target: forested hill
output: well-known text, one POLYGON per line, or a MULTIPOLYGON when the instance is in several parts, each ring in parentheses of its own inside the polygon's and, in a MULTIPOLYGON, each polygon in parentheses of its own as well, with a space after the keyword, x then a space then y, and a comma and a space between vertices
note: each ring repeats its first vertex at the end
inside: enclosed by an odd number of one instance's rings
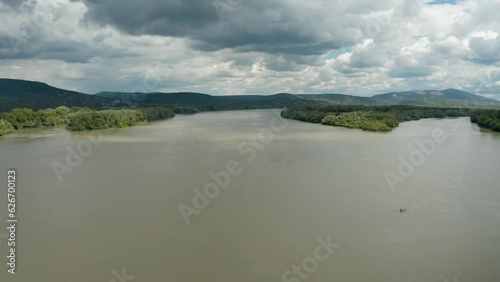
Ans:
POLYGON ((50 108, 55 108, 62 106, 72 107, 76 106, 80 107, 99 108, 107 107, 110 104, 108 100, 98 96, 85 94, 77 92, 56 88, 40 82, 9 79, 0 79, 0 112, 8 111, 14 108, 29 108, 34 110, 50 108))
POLYGON ((283 93, 270 95, 213 96, 205 94, 185 92, 179 93, 139 93, 103 92, 92 95, 56 88, 40 82, 9 79, 0 79, 0 112, 8 111, 14 108, 30 108, 34 110, 65 106, 72 107, 76 106, 97 109, 171 105, 182 106, 193 106, 201 110, 257 109, 262 108, 281 108, 297 106, 332 105, 365 105, 370 106, 393 105, 402 105, 447 107, 500 108, 500 101, 490 99, 459 90, 450 89, 439 91, 417 91, 395 92, 367 97, 338 94, 306 94, 298 95, 283 93))
POLYGON ((113 100, 115 104, 119 102, 121 103, 137 105, 169 105, 173 104, 180 105, 244 105, 248 107, 254 108, 302 106, 311 105, 361 105, 370 106, 403 105, 445 107, 500 108, 500 101, 486 98, 463 91, 452 89, 438 91, 433 90, 419 91, 415 91, 395 92, 367 97, 356 96, 340 94, 304 94, 298 95, 283 93, 270 95, 213 96, 197 93, 134 93, 104 92, 96 94, 113 100))
POLYGON ((431 106, 440 105, 438 106, 469 107, 489 107, 491 106, 496 107, 500 106, 500 101, 487 98, 469 93, 464 91, 453 89, 447 89, 440 91, 431 90, 423 91, 411 91, 388 93, 374 96, 373 99, 377 104, 386 105, 408 105, 431 106))
POLYGON ((290 94, 258 95, 253 95, 213 96, 205 94, 188 92, 166 93, 137 93, 115 92, 102 92, 95 95, 110 99, 113 104, 132 105, 174 105, 195 106, 204 108, 211 107, 216 107, 228 108, 232 107, 239 108, 281 108, 290 106, 313 105, 320 104, 323 102, 290 94))
POLYGON ((469 93, 464 91, 453 89, 447 89, 441 91, 433 90, 394 92, 376 95, 372 97, 365 97, 337 94, 299 95, 302 97, 320 101, 326 104, 349 105, 386 106, 384 105, 402 105, 425 106, 454 107, 479 107, 483 108, 500 107, 500 101, 487 98, 469 93))

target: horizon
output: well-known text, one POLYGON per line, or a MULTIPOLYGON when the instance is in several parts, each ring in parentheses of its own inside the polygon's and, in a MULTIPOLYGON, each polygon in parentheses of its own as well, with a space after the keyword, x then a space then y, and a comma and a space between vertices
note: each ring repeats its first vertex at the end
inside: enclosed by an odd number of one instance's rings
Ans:
MULTIPOLYGON (((124 93, 131 94, 135 93, 142 94, 178 94, 187 93, 200 94, 218 97, 231 96, 269 96, 282 94, 295 95, 341 95, 358 97, 369 98, 381 95, 394 93, 409 92, 415 92, 424 91, 431 92, 433 91, 438 92, 447 91, 445 90, 463 91, 473 95, 475 95, 491 99, 496 100, 495 98, 491 98, 476 94, 465 91, 460 89, 448 88, 440 90, 430 89, 415 89, 409 90, 391 91, 384 93, 379 93, 373 94, 369 96, 363 96, 354 94, 342 93, 293 93, 279 92, 275 93, 245 94, 223 94, 217 95, 204 92, 189 92, 185 91, 177 92, 164 92, 160 91, 154 92, 128 92, 107 90, 94 93, 87 93, 55 86, 42 81, 29 80, 23 79, 17 79, 0 77, 0 80, 13 80, 30 82, 46 84, 47 85, 54 88, 76 92, 83 94, 92 95, 97 95, 103 93, 124 93)), ((497 100, 500 101, 500 96, 497 100)))
POLYGON ((87 0, 33 1, 22 0, 0 2, 0 17, 3 22, 0 29, 0 77, 41 81, 47 84, 84 93, 96 93, 110 88, 114 92, 198 92, 219 96, 229 93, 236 95, 261 95, 265 93, 353 93, 357 96, 367 97, 382 93, 412 89, 457 89, 500 101, 500 20, 496 14, 500 7, 500 2, 493 0, 472 1, 424 0, 409 1, 397 0, 381 3, 364 0, 356 1, 301 2, 280 0, 272 3, 262 1, 226 0, 175 3, 171 1, 124 1, 110 0, 97 2, 87 0))

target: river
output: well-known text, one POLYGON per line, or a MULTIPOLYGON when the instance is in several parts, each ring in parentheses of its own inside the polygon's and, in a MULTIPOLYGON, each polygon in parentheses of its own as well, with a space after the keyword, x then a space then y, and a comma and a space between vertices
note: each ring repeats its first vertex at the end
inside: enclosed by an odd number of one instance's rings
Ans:
POLYGON ((0 139, 0 248, 3 262, 7 254, 7 169, 17 169, 17 233, 16 275, 10 275, 4 262, 0 270, 0 281, 81 282, 167 281, 184 282, 203 281, 224 282, 311 281, 432 282, 456 281, 500 282, 500 134, 480 129, 467 118, 451 119, 430 119, 403 123, 391 133, 373 133, 311 124, 278 118, 279 112, 270 110, 201 113, 130 128, 106 130, 101 133, 72 133, 60 128, 26 130, 0 139))

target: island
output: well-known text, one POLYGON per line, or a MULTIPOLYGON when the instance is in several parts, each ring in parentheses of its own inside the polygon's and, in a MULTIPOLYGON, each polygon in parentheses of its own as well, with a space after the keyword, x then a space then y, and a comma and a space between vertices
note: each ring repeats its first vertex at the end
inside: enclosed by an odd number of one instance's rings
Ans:
POLYGON ((359 129, 376 132, 388 132, 399 126, 401 122, 430 118, 445 118, 470 117, 472 122, 477 124, 481 127, 496 131, 500 131, 500 110, 492 110, 465 108, 427 107, 411 106, 355 106, 337 105, 335 106, 315 106, 293 107, 285 109, 282 113, 282 117, 311 123, 317 123, 325 125, 359 129))

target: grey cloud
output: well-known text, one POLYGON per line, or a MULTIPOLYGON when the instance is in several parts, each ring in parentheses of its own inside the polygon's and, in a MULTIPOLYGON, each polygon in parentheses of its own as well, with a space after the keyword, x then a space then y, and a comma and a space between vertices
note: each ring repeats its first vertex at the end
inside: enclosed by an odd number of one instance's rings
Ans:
POLYGON ((425 77, 430 75, 437 69, 431 64, 426 64, 425 61, 431 61, 420 58, 397 57, 394 61, 392 66, 388 73, 391 77, 398 78, 412 78, 425 77))
POLYGON ((109 24, 129 33, 135 35, 148 34, 178 36, 189 30, 199 30, 205 28, 208 24, 218 22, 219 18, 212 4, 212 1, 197 0, 185 1, 162 1, 148 0, 142 1, 124 0, 109 0, 105 1, 91 0, 83 0, 89 9, 85 19, 104 24, 109 24))
POLYGON ((490 95, 495 94, 499 95, 500 98, 500 71, 493 70, 495 71, 491 71, 481 74, 479 74, 473 82, 472 80, 471 87, 467 90, 469 90, 473 93, 480 94, 486 94, 490 95))
POLYGON ((429 75, 433 72, 432 68, 422 67, 407 67, 403 68, 397 68, 391 69, 388 73, 391 77, 398 78, 405 78, 424 77, 429 75))
MULTIPOLYGON (((212 1, 201 0, 181 1, 165 1, 147 0, 143 1, 121 0, 98 1, 94 0, 82 0, 88 9, 84 19, 89 22, 112 26, 128 34, 135 35, 155 35, 187 38, 192 41, 191 47, 204 51, 214 51, 226 48, 231 48, 241 52, 257 51, 267 53, 283 53, 307 55, 321 55, 329 50, 352 45, 360 39, 360 17, 349 13, 343 14, 333 9, 330 15, 325 11, 321 10, 322 1, 313 1, 315 8, 302 14, 300 7, 293 6, 285 1, 243 1, 237 6, 227 8, 221 20, 212 1)), ((225 0, 218 0, 223 4, 232 3, 225 0)), ((343 9, 349 12, 349 5, 343 9)), ((380 6, 380 4, 371 4, 371 6, 380 6)))
POLYGON ((7 35, 0 35, 0 59, 42 59, 46 60, 51 59, 59 60, 71 63, 87 63, 91 58, 96 57, 118 58, 123 57, 138 56, 138 54, 132 52, 124 49, 114 49, 90 46, 81 42, 78 42, 70 40, 46 41, 40 40, 34 38, 29 40, 24 41, 23 38, 18 38, 7 35))
POLYGON ((28 7, 32 7, 35 3, 35 1, 33 0, 1 0, 0 2, 10 8, 17 9, 21 8, 23 6, 28 7))
POLYGON ((318 56, 305 56, 285 54, 285 55, 274 56, 270 56, 265 60, 264 65, 267 69, 280 72, 283 71, 298 71, 302 70, 308 66, 312 66, 314 65, 318 66, 322 64, 322 62, 318 56))
POLYGON ((226 9, 221 20, 213 4, 214 0, 104 0, 38 1, 33 0, 19 1, 5 0, 0 7, 0 76, 31 78, 48 82, 65 81, 68 86, 76 85, 83 91, 116 90, 129 91, 137 85, 141 85, 149 64, 160 64, 160 88, 225 94, 230 93, 317 92, 332 91, 369 94, 393 90, 462 87, 486 95, 500 93, 496 75, 485 75, 487 71, 500 67, 498 40, 478 38, 469 41, 470 36, 499 33, 498 0, 465 0, 463 5, 426 5, 421 1, 406 0, 382 1, 358 0, 215 0, 226 9), (15 32, 21 44, 17 51, 13 50, 8 32, 15 32), (343 47, 350 52, 341 57, 322 55, 338 53, 330 50, 343 47), (36 20, 37 32, 28 32, 24 26, 36 20), (485 78, 474 83, 474 76, 482 72, 485 78), (50 8, 49 3, 61 3, 54 9, 50 8), (27 8, 36 3, 33 10, 27 8))
POLYGON ((475 37, 470 40, 469 46, 474 52, 476 56, 475 59, 476 61, 487 64, 496 63, 494 62, 500 61, 500 36, 498 36, 494 39, 485 39, 481 37, 475 37))
POLYGON ((373 44, 371 44, 365 49, 359 50, 355 49, 352 56, 350 64, 351 64, 351 67, 358 68, 362 68, 379 67, 383 65, 387 58, 385 56, 387 55, 380 48, 373 44))
POLYGON ((0 10, 0 23, 7 24, 8 28, 0 29, 0 59, 25 59, 58 60, 70 63, 88 63, 92 58, 98 57, 116 58, 139 55, 132 51, 122 47, 110 46, 104 42, 108 33, 97 33, 92 36, 88 35, 78 22, 77 18, 81 15, 79 11, 67 3, 56 1, 38 2, 30 0, 28 1, 9 1, 12 6, 21 7, 18 11, 6 10, 0 10), (68 23, 73 26, 68 27, 68 23))
POLYGON ((38 56, 39 59, 52 59, 61 60, 66 62, 87 63, 91 59, 98 56, 109 58, 117 58, 135 56, 139 56, 130 51, 125 50, 97 48, 72 41, 66 41, 68 42, 48 43, 43 45, 37 53, 41 55, 38 56))

